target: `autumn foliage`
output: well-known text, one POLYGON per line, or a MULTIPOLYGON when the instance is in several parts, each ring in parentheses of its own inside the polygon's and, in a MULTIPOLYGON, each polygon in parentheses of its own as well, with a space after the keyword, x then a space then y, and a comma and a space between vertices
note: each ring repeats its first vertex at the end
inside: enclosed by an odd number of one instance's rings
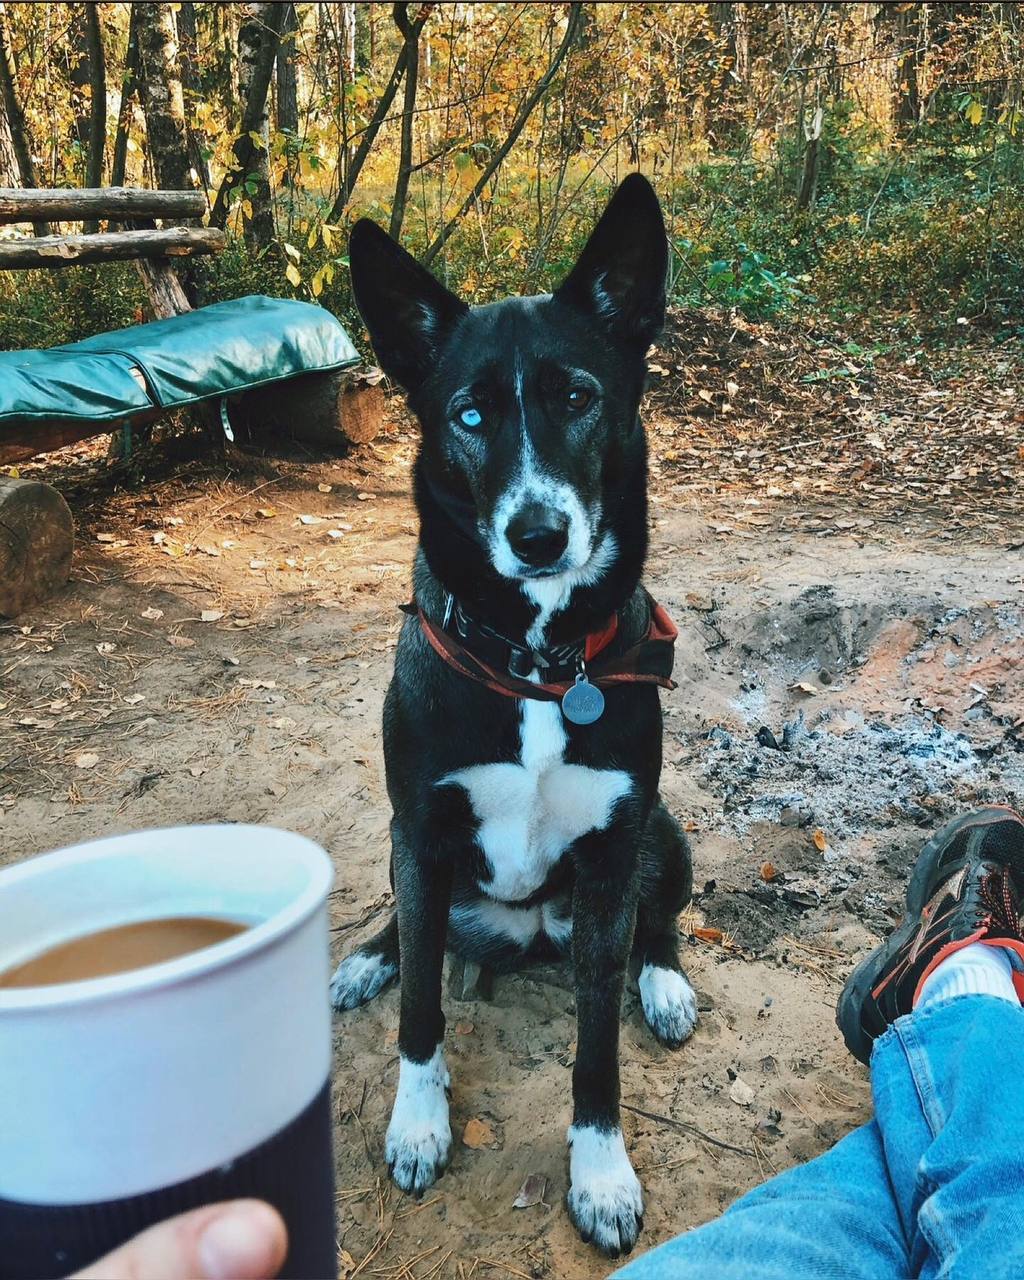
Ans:
MULTIPOLYGON (((672 242, 672 290, 678 301, 717 304, 759 317, 806 308, 851 313, 901 312, 921 327, 975 314, 1006 328, 1024 300, 1024 99, 1024 19, 1017 5, 904 4, 183 4, 8 4, 0 6, 0 185, 191 185, 208 193, 209 220, 233 233, 233 248, 216 263, 196 268, 195 289, 206 301, 256 290, 313 298, 352 319, 345 259, 346 227, 359 215, 375 217, 470 299, 483 300, 510 290, 542 291, 565 269, 610 185, 634 167, 650 174, 664 198, 672 242)), ((83 271, 53 277, 0 279, 0 346, 38 344, 125 322, 142 301, 130 271, 83 271)))

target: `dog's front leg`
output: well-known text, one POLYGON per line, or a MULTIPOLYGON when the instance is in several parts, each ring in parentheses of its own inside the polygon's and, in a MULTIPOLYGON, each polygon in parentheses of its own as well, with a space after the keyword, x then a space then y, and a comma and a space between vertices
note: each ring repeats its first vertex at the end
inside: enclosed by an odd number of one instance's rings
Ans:
POLYGON ((570 1165, 569 1214, 582 1237, 613 1257, 631 1250, 642 1226, 643 1205, 641 1187, 625 1149, 620 1125, 618 1044, 621 1003, 636 919, 638 889, 635 867, 609 869, 609 860, 635 847, 634 833, 615 824, 610 830, 583 839, 594 847, 580 850, 573 901, 573 931, 578 1037, 573 1079, 574 1117, 569 1133, 570 1165))
POLYGON ((443 1053, 445 1020, 441 1007, 441 985, 452 884, 452 863, 446 855, 433 860, 424 851, 431 842, 408 843, 395 831, 395 888, 398 910, 401 980, 399 1044, 400 1062, 398 1090, 386 1138, 385 1155, 391 1176, 401 1189, 420 1198, 448 1166, 451 1149, 448 1096, 449 1076, 443 1053))

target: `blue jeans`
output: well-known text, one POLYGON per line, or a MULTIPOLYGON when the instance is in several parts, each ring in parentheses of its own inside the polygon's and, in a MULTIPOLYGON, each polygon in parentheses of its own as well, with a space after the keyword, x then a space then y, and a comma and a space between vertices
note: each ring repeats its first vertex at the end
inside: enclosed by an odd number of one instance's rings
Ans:
POLYGON ((615 1280, 891 1280, 910 1277, 991 1280, 1024 1276, 1024 1009, 988 995, 969 995, 930 1004, 897 1021, 875 1045, 871 1067, 875 1118, 819 1158, 781 1174, 736 1201, 723 1216, 643 1255, 618 1272, 615 1280))

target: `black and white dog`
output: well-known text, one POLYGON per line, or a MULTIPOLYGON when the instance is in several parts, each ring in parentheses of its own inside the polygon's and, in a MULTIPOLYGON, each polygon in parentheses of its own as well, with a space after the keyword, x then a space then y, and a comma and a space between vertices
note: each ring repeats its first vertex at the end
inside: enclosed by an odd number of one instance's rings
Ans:
POLYGON ((399 1187, 420 1196, 447 1167, 451 1147, 440 979, 445 948, 495 968, 509 968, 534 957, 571 952, 575 966, 578 1045, 573 1077, 569 1212, 581 1235, 612 1256, 631 1248, 642 1225, 642 1194, 623 1142, 619 1118, 618 1025, 627 965, 635 947, 645 1020, 659 1040, 674 1048, 689 1036, 696 1022, 696 999, 680 965, 676 918, 691 892, 690 854, 685 837, 658 797, 663 725, 654 679, 611 678, 600 693, 599 662, 628 668, 660 612, 639 584, 647 546, 646 447, 638 412, 645 376, 645 353, 664 320, 667 242, 657 198, 645 178, 634 174, 620 185, 567 279, 554 294, 468 308, 369 220, 355 224, 349 249, 355 296, 383 369, 404 388, 423 431, 414 484, 421 525, 414 574, 416 614, 405 619, 383 715, 387 784, 393 809, 391 874, 398 910, 380 934, 342 961, 331 982, 334 1007, 348 1010, 371 999, 401 973, 400 1081, 385 1144, 388 1168, 399 1187))

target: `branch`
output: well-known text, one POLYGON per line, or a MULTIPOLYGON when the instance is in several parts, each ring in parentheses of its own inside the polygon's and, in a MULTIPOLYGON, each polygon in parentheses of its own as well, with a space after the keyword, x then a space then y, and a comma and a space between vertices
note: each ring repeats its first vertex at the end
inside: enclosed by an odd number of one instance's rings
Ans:
POLYGON ((527 99, 522 103, 503 144, 497 149, 464 202, 426 251, 422 259, 424 265, 429 265, 444 246, 460 221, 473 206, 495 172, 514 145, 537 104, 546 92, 575 39, 582 22, 582 4, 574 1, 570 6, 570 14, 565 35, 546 72, 527 99))

